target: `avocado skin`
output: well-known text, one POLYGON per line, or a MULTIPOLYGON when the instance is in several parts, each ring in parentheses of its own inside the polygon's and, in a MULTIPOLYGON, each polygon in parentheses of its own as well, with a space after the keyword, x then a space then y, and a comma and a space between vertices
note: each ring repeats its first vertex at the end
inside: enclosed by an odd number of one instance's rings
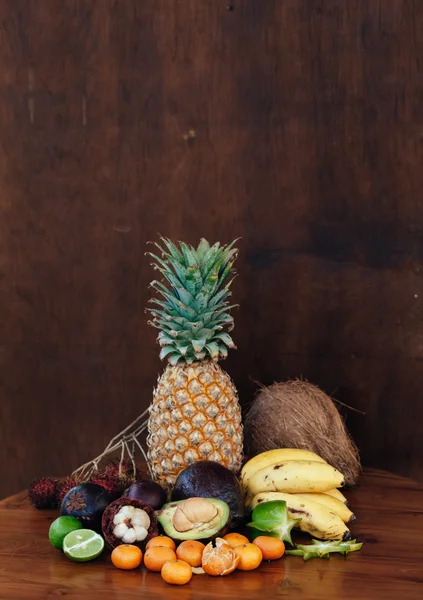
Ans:
POLYGON ((174 529, 172 522, 173 516, 178 506, 184 502, 184 500, 171 502, 164 505, 159 513, 156 513, 157 519, 165 534, 175 540, 181 541, 190 540, 200 540, 205 544, 213 540, 217 537, 222 537, 228 532, 231 521, 231 513, 227 504, 218 499, 206 498, 211 502, 221 511, 221 521, 218 526, 209 531, 205 528, 203 530, 195 529, 188 532, 179 532, 174 529))
POLYGON ((192 497, 215 498, 219 499, 228 504, 231 512, 232 520, 233 525, 241 524, 244 516, 244 498, 240 482, 235 474, 225 467, 217 462, 207 460, 195 462, 179 473, 174 486, 171 498, 172 501, 184 500, 192 497))

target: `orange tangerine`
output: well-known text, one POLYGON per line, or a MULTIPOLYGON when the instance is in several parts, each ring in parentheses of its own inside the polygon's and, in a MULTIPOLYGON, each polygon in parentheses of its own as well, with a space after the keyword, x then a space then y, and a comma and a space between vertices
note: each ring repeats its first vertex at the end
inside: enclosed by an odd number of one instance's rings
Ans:
POLYGON ((176 554, 171 548, 163 546, 153 546, 146 550, 144 557, 144 564, 148 570, 160 572, 164 564, 168 561, 176 560, 176 554))
POLYGON ((285 545, 283 541, 277 538, 272 537, 268 536, 258 536, 252 543, 259 547, 262 552, 263 558, 265 560, 273 560, 281 558, 285 552, 285 545))
POLYGON ((248 543, 236 547, 234 550, 236 556, 239 560, 237 567, 240 571, 241 570, 247 571, 256 569, 261 563, 263 558, 262 552, 260 548, 256 545, 252 543, 248 543))
POLYGON ((234 548, 240 545, 249 543, 249 541, 247 537, 241 534, 235 532, 231 532, 231 533, 226 534, 223 538, 227 544, 228 544, 233 548, 234 548))
POLYGON ((112 551, 111 556, 111 560, 114 566, 120 569, 127 570, 135 569, 141 564, 142 560, 142 551, 136 545, 123 544, 118 546, 112 551))
POLYGON ((198 541, 192 540, 186 540, 179 545, 176 551, 177 558, 182 560, 186 562, 193 567, 200 567, 202 564, 202 557, 205 546, 204 544, 198 541))
POLYGON ((175 551, 176 547, 174 540, 169 537, 161 535, 160 535, 150 539, 145 548, 147 550, 150 548, 157 546, 164 546, 170 548, 175 551))
POLYGON ((178 559, 165 562, 161 570, 161 575, 164 581, 170 584, 177 585, 183 585, 187 583, 191 580, 192 576, 192 571, 191 567, 187 562, 178 559))

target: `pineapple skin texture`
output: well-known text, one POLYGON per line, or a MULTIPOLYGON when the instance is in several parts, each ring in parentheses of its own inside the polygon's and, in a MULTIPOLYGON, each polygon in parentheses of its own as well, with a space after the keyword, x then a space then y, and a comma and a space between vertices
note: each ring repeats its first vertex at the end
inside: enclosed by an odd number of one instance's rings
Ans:
POLYGON ((219 463, 236 473, 240 470, 243 457, 243 430, 241 412, 236 389, 229 375, 215 362, 207 361, 191 365, 181 364, 174 366, 168 365, 158 381, 150 408, 147 443, 149 464, 153 480, 167 489, 171 490, 180 471, 194 462, 201 460, 211 460, 219 463))

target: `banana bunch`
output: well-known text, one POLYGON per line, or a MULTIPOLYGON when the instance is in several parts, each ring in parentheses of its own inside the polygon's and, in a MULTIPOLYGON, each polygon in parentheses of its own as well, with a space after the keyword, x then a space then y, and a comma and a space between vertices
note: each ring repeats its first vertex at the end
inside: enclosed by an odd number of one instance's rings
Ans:
POLYGON ((344 484, 344 476, 315 453, 300 449, 275 449, 260 454, 254 457, 245 464, 241 472, 241 481, 246 500, 246 507, 252 510, 259 504, 273 500, 284 500, 291 516, 299 520, 298 527, 302 530, 321 540, 347 540, 352 538, 346 524, 356 518, 348 507, 346 497, 337 489, 344 484))

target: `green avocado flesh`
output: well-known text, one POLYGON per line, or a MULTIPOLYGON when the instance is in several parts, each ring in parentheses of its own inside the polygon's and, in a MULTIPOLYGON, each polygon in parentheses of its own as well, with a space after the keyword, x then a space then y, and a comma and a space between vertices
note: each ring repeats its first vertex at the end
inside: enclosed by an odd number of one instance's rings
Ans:
POLYGON ((186 500, 178 501, 165 504, 157 517, 158 521, 162 527, 166 535, 176 540, 196 540, 213 539, 219 535, 223 535, 230 523, 231 517, 229 506, 224 502, 220 500, 207 498, 206 500, 214 505, 218 510, 217 514, 208 522, 183 532, 176 530, 173 524, 173 518, 176 511, 186 500))

